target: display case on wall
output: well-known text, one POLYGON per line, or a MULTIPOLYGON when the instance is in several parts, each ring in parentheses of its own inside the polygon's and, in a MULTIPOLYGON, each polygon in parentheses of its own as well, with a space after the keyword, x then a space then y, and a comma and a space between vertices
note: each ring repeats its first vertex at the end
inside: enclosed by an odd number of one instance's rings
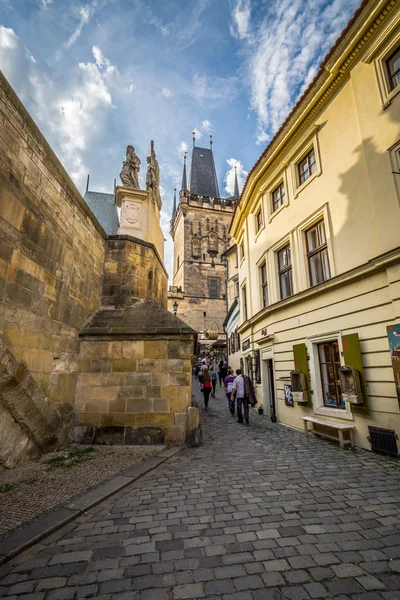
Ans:
POLYGON ((290 374, 292 391, 293 401, 299 403, 307 403, 309 399, 307 387, 306 375, 302 372, 298 370, 292 370, 290 374))
POLYGON ((344 401, 353 404, 364 404, 364 398, 362 388, 362 383, 361 374, 358 370, 346 365, 339 368, 339 374, 342 397, 344 401))

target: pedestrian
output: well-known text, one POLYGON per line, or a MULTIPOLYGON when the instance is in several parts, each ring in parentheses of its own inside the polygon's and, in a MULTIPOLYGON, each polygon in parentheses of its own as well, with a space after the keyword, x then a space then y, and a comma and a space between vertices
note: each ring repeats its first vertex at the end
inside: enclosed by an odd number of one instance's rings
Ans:
POLYGON ((200 385, 201 387, 203 384, 203 377, 204 369, 207 368, 206 359, 203 359, 199 370, 198 373, 198 377, 200 385))
POLYGON ((221 383, 224 383, 224 378, 222 377, 221 368, 223 367, 224 363, 223 359, 222 361, 221 359, 218 365, 218 369, 219 369, 218 373, 219 379, 219 385, 221 388, 221 383))
POLYGON ((234 397, 232 400, 232 389, 235 378, 234 373, 232 369, 228 369, 228 373, 224 381, 225 391, 228 400, 228 404, 231 414, 234 415, 235 413, 235 402, 234 397))
POLYGON ((236 372, 237 376, 232 387, 232 395, 236 400, 238 423, 243 423, 243 415, 247 425, 249 422, 249 405, 254 406, 257 402, 253 385, 251 379, 247 376, 243 376, 241 369, 237 369, 236 372), (241 411, 243 406, 243 412, 241 411))
POLYGON ((213 367, 214 366, 210 366, 209 372, 211 377, 212 390, 212 394, 211 394, 215 399, 215 392, 217 381, 217 374, 213 367))
POLYGON ((211 393, 212 389, 211 377, 207 367, 203 370, 203 387, 202 389, 204 398, 205 410, 206 412, 208 409, 208 405, 210 393, 211 393))
POLYGON ((226 378, 229 367, 225 359, 223 362, 222 368, 221 366, 220 370, 221 376, 223 383, 225 379, 226 378))

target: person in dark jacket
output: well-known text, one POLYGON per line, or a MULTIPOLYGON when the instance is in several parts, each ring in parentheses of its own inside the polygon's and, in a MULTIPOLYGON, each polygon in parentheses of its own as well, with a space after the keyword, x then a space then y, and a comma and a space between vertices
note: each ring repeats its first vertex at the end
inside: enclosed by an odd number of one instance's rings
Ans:
POLYGON ((249 423, 249 405, 254 406, 257 402, 253 385, 251 379, 247 376, 243 376, 241 369, 237 369, 236 372, 237 376, 233 384, 231 398, 234 399, 236 398, 237 408, 238 423, 243 423, 243 415, 247 425, 249 423), (241 411, 243 406, 243 412, 241 411))
POLYGON ((227 374, 229 367, 226 361, 224 361, 222 366, 220 368, 219 373, 222 380, 222 382, 224 382, 227 375, 227 374))
POLYGON ((224 383, 224 379, 222 378, 221 369, 223 366, 225 361, 221 360, 218 365, 218 369, 219 369, 218 373, 219 379, 219 385, 221 388, 221 384, 224 383))

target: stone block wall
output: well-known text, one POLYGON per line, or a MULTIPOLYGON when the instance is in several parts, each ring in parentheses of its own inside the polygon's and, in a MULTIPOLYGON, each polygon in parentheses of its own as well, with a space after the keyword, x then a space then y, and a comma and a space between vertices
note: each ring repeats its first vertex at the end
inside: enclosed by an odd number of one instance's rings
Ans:
POLYGON ((104 273, 104 280, 101 301, 102 306, 131 306, 140 299, 146 299, 151 298, 163 306, 167 306, 167 281, 168 277, 160 257, 152 244, 134 238, 130 236, 118 235, 120 236, 112 236, 107 240, 104 273))
MULTIPOLYGON (((30 116, 0 72, 0 331, 3 335, 7 348, 18 362, 22 362, 53 404, 63 405, 72 411, 78 370, 79 331, 92 313, 99 307, 103 271, 105 234, 59 161, 30 116)), ((0 388, 0 404, 3 392, 0 388)))
POLYGON ((119 341, 85 340, 81 341, 78 382, 75 405, 75 437, 77 441, 102 443, 107 442, 132 444, 145 443, 163 443, 177 445, 184 444, 187 426, 187 410, 191 403, 192 396, 191 381, 191 370, 193 350, 193 340, 186 335, 181 338, 174 336, 167 339, 160 336, 150 339, 136 339, 119 341))

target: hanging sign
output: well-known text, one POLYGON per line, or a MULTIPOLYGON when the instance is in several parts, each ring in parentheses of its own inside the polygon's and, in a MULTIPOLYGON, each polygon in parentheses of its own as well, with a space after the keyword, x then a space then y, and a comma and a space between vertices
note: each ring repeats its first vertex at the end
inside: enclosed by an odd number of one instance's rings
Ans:
POLYGON ((244 351, 248 349, 249 347, 250 349, 250 339, 246 339, 248 340, 243 341, 242 346, 242 350, 244 351))

